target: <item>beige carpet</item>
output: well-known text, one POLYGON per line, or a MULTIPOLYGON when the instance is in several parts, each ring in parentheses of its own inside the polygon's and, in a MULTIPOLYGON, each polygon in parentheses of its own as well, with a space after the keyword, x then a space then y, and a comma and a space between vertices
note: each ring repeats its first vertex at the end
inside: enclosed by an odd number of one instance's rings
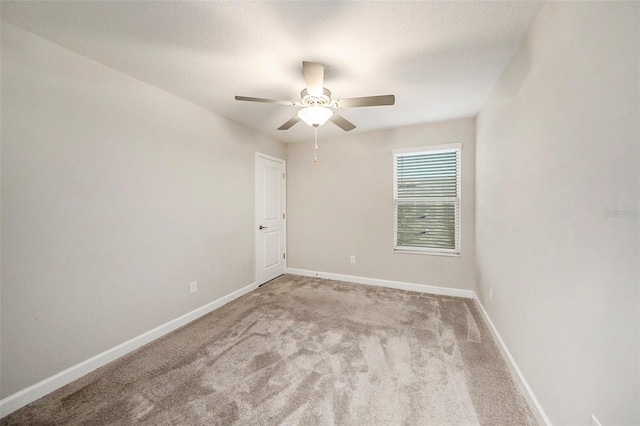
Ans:
POLYGON ((303 424, 307 425, 480 424, 495 425, 536 424, 534 417, 513 382, 502 357, 472 300, 431 295, 324 280, 285 275, 175 332, 86 376, 2 419, 2 425, 26 424, 33 425, 73 424, 110 425, 148 424, 213 425, 303 424))

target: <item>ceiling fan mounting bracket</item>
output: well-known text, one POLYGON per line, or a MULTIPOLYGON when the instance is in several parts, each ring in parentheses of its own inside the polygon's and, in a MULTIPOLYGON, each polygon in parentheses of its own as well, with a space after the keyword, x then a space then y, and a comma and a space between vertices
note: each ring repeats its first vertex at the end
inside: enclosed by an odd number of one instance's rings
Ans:
POLYGON ((305 106, 331 106, 331 92, 327 89, 323 87, 323 94, 320 96, 315 96, 308 94, 306 87, 301 93, 301 104, 305 106))

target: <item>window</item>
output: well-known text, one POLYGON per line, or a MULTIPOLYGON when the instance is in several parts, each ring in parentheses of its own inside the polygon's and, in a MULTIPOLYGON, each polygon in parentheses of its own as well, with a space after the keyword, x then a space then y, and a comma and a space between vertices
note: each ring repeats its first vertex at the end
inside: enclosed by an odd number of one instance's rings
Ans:
POLYGON ((397 150, 393 150, 394 164, 394 250, 403 251, 458 254, 460 237, 460 166, 461 144, 446 145, 397 150))

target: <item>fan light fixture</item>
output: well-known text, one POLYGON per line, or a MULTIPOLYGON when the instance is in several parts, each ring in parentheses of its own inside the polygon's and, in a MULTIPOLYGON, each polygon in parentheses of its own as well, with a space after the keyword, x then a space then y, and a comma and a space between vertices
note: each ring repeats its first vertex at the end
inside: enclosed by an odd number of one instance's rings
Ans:
POLYGON ((333 114, 333 111, 327 108, 320 106, 309 106, 311 107, 304 108, 298 111, 298 116, 307 124, 312 127, 318 127, 326 123, 333 114))
POLYGON ((314 162, 317 162, 317 129, 329 120, 334 124, 345 131, 352 131, 356 126, 331 109, 339 109, 349 107, 365 107, 387 105, 395 105, 395 95, 382 95, 332 100, 331 92, 324 87, 324 65, 307 61, 303 61, 302 66, 306 87, 300 94, 300 101, 291 101, 239 96, 235 96, 235 100, 275 104, 298 107, 303 107, 298 113, 278 128, 278 130, 288 130, 301 120, 310 126, 314 128, 315 138, 315 151, 314 162))

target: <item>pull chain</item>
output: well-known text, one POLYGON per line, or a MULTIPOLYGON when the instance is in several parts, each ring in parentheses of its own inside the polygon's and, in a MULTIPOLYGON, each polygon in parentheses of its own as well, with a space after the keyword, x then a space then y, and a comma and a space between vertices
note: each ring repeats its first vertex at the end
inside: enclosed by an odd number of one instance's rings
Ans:
POLYGON ((318 148, 317 139, 317 126, 314 127, 315 137, 315 146, 314 159, 314 163, 317 163, 317 152, 318 148))

